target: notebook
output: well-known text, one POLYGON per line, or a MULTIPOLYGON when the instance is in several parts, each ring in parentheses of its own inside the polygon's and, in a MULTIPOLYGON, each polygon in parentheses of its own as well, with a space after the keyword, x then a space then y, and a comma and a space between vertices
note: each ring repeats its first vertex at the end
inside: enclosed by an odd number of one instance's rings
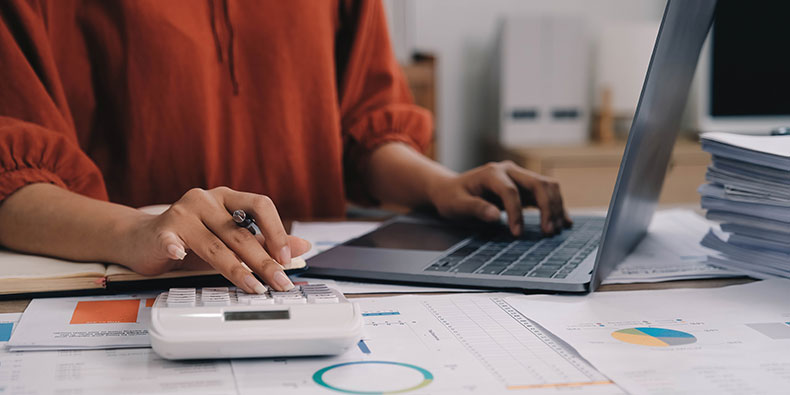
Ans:
MULTIPOLYGON (((24 294, 28 296, 62 295, 67 294, 74 295, 81 294, 135 291, 182 286, 195 286, 229 284, 227 280, 207 264, 201 261, 194 264, 188 269, 176 270, 156 276, 143 276, 123 266, 114 264, 77 262, 42 256, 23 254, 0 248, 0 299, 4 296, 24 294)), ((305 268, 305 260, 295 257, 290 264, 285 267, 286 271, 305 268)), ((167 206, 149 206, 141 210, 151 213, 163 212, 167 206)))

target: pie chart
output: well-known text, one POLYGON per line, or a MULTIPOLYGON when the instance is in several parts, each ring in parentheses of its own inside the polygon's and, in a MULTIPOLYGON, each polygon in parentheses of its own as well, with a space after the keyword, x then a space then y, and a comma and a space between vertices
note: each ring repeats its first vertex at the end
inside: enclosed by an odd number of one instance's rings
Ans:
POLYGON ((314 382, 320 386, 334 391, 347 394, 370 395, 395 394, 419 390, 431 384, 434 379, 433 374, 424 368, 411 364, 399 362, 365 360, 340 363, 322 368, 314 373, 313 378, 314 382))
POLYGON ((637 327, 618 330, 612 333, 612 337, 622 342, 639 345, 657 347, 664 347, 691 344, 697 341, 696 337, 689 333, 670 329, 651 327, 637 327))

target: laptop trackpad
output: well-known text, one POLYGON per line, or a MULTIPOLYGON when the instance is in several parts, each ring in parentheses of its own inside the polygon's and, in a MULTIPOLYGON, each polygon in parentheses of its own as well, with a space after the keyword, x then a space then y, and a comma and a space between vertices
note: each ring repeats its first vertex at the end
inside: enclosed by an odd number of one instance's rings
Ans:
POLYGON ((443 255, 443 251, 408 250, 398 249, 355 247, 342 245, 324 252, 308 260, 310 267, 319 268, 337 269, 339 274, 344 270, 353 270, 367 272, 412 273, 421 272, 431 262, 443 255))
POLYGON ((392 222, 358 238, 345 243, 346 246, 407 250, 436 251, 444 251, 467 238, 470 234, 465 230, 439 224, 433 224, 402 222, 392 222))

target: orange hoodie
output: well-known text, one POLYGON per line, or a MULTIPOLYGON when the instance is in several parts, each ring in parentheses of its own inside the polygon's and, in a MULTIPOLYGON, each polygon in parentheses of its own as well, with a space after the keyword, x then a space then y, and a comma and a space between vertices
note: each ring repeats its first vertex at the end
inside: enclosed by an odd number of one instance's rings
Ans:
POLYGON ((414 105, 391 50, 381 1, 279 0, 117 0, 5 0, 0 2, 0 202, 23 185, 47 181, 81 194, 134 206, 173 202, 191 187, 211 188, 220 185, 271 196, 283 217, 302 218, 343 215, 347 196, 366 201, 363 175, 370 152, 383 143, 399 140, 423 151, 430 141, 431 121, 428 113, 414 105))

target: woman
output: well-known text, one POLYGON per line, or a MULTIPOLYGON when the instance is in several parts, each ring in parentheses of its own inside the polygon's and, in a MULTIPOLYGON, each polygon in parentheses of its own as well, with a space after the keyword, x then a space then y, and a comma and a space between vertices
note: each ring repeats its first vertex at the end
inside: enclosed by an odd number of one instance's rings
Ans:
POLYGON ((367 204, 386 202, 413 207, 431 205, 446 217, 474 217, 487 221, 499 220, 499 208, 481 196, 492 193, 506 210, 511 232, 521 233, 521 205, 534 204, 541 210, 541 227, 548 234, 570 225, 556 183, 508 163, 494 163, 458 175, 421 155, 430 139, 431 119, 425 111, 413 105, 388 41, 384 12, 380 1, 198 1, 11 0, 0 3, 0 242, 10 249, 77 260, 120 263, 144 275, 171 270, 191 251, 248 293, 264 290, 249 268, 278 291, 293 287, 280 265, 310 248, 306 241, 287 235, 279 218, 342 217, 347 198, 367 204), (262 243, 234 224, 229 213, 240 208, 256 217, 266 241, 262 243), (149 215, 131 207, 176 202, 162 215, 149 215))

